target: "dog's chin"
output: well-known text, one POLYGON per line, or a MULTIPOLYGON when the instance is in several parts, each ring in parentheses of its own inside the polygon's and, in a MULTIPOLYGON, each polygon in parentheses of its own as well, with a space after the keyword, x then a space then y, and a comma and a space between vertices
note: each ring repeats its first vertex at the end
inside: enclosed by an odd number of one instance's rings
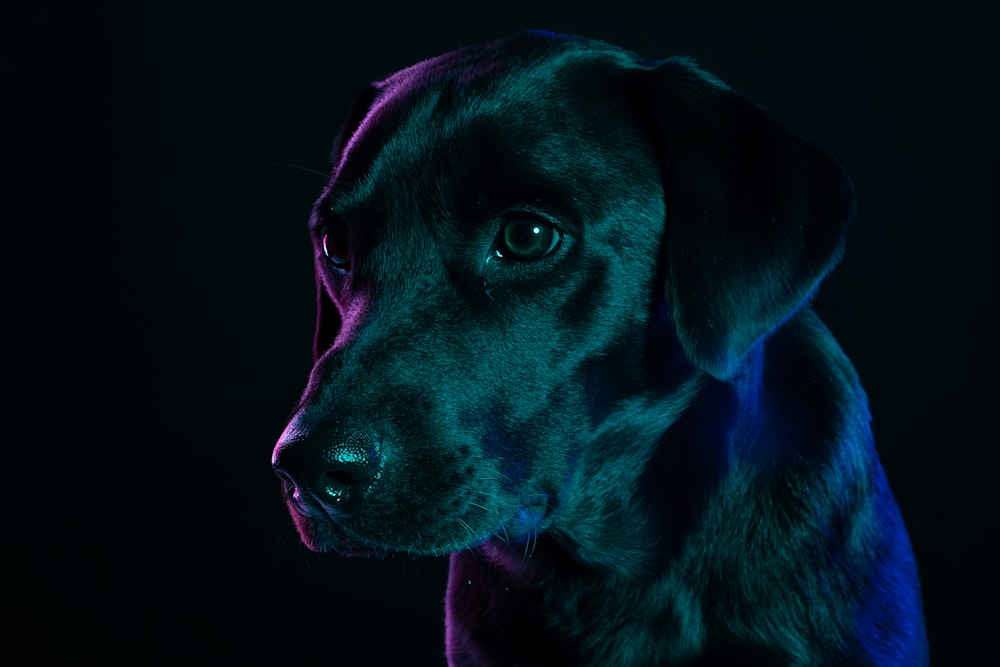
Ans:
POLYGON ((397 550, 377 545, 350 535, 339 525, 331 521, 307 517, 293 510, 291 514, 301 541, 306 548, 317 553, 325 553, 332 552, 342 556, 377 558, 386 557, 397 550))
POLYGON ((411 535, 408 541, 404 535, 394 536, 400 539, 387 542, 366 537, 350 525, 350 518, 344 516, 344 521, 335 521, 329 518, 303 514, 293 503, 289 503, 290 512, 303 545, 310 550, 319 553, 333 553, 347 557, 383 558, 395 555, 404 555, 412 557, 443 556, 451 553, 493 545, 491 551, 502 550, 513 550, 526 556, 532 552, 542 528, 539 524, 545 516, 544 503, 533 512, 522 510, 518 512, 518 518, 505 523, 505 527, 498 527, 493 532, 478 539, 471 531, 453 535, 441 530, 429 530, 419 535, 411 535))
POLYGON ((393 543, 387 543, 363 537, 343 524, 325 519, 305 516, 294 509, 291 513, 302 544, 310 550, 319 553, 335 553, 341 556, 355 558, 385 558, 397 555, 413 557, 438 556, 475 545, 465 545, 452 542, 437 543, 423 539, 416 543, 405 543, 401 541, 393 543))

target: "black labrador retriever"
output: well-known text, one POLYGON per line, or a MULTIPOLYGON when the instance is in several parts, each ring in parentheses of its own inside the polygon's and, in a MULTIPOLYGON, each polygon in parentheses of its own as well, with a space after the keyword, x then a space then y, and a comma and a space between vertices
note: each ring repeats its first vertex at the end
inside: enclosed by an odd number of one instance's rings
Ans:
POLYGON ((904 526, 874 449, 866 400, 853 367, 808 304, 818 284, 839 258, 855 205, 851 181, 831 155, 785 132, 760 108, 684 58, 653 62, 600 42, 542 32, 529 32, 452 52, 396 73, 360 95, 335 146, 333 174, 311 218, 319 302, 314 367, 306 391, 274 450, 273 462, 302 540, 310 549, 352 555, 452 555, 446 603, 446 651, 451 665, 925 665, 927 652, 916 567, 904 526))

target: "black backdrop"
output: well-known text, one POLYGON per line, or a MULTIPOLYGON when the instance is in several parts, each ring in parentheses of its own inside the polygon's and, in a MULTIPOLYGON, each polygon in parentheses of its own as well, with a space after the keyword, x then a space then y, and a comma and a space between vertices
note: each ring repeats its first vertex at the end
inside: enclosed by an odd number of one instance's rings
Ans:
POLYGON ((326 171, 329 146, 353 90, 402 66, 470 42, 533 26, 597 37, 657 58, 684 53, 767 107, 794 131, 834 151, 854 177, 861 206, 845 259, 819 294, 818 309, 855 362, 869 393, 881 455, 911 532, 920 565, 935 665, 966 664, 993 634, 996 558, 992 412, 997 398, 993 324, 995 292, 996 62, 990 18, 957 6, 867 2, 816 5, 736 2, 628 4, 528 3, 282 3, 80 3, 71 9, 41 0, 0 9, 3 128, 4 449, 3 652, 50 665, 122 656, 143 664, 193 659, 225 664, 441 664, 444 562, 432 560, 351 561, 308 553, 298 543, 269 467, 270 451, 310 369, 313 286, 304 224, 322 178, 275 162, 326 171))

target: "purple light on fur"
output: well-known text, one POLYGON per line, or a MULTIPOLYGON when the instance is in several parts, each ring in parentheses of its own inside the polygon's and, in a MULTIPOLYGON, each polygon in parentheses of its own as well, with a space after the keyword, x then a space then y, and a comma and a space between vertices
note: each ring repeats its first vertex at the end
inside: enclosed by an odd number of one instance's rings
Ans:
POLYGON ((333 346, 334 349, 341 347, 345 341, 350 339, 361 324, 368 309, 370 298, 366 295, 360 295, 351 299, 347 308, 342 308, 340 312, 341 318, 341 327, 333 346))

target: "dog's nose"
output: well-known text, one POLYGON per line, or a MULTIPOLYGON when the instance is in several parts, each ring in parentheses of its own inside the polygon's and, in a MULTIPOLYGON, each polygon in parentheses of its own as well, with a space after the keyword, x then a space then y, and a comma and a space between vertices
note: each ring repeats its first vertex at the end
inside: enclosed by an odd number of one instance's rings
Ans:
POLYGON ((318 509, 326 512, 344 512, 348 501, 355 498, 368 489, 381 477, 382 460, 379 443, 376 438, 355 432, 333 437, 319 437, 315 434, 303 435, 287 429, 276 446, 272 460, 272 467, 284 484, 286 494, 305 513, 318 509))

